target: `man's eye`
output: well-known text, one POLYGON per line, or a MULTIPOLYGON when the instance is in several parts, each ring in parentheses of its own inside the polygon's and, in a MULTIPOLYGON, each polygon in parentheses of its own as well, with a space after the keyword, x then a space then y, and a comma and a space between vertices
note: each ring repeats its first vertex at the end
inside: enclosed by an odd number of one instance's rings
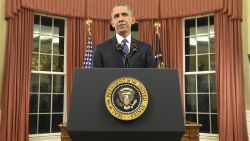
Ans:
POLYGON ((114 17, 114 18, 118 18, 119 16, 119 14, 115 14, 114 17))
POLYGON ((126 17, 127 15, 128 17, 128 13, 122 13, 122 16, 126 17))

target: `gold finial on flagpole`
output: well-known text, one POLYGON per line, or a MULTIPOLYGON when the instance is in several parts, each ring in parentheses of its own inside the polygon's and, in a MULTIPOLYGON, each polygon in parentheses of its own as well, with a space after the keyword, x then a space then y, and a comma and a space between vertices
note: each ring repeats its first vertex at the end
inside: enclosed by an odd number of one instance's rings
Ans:
POLYGON ((91 36, 91 26, 93 22, 91 19, 87 19, 86 24, 88 27, 88 31, 91 36))
POLYGON ((156 29, 156 34, 158 34, 159 36, 160 32, 159 34, 159 29, 161 26, 160 22, 158 21, 157 20, 154 24, 154 26, 156 29))

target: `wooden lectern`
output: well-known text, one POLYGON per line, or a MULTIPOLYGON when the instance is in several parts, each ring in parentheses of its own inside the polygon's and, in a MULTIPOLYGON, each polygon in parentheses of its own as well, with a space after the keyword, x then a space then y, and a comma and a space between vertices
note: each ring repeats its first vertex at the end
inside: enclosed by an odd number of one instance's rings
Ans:
MULTIPOLYGON (((187 122, 185 125, 185 132, 181 139, 181 141, 199 141, 199 129, 201 125, 196 123, 191 122, 187 122)), ((61 141, 71 141, 71 140, 67 132, 67 124, 65 123, 63 123, 59 125, 61 132, 61 141)))

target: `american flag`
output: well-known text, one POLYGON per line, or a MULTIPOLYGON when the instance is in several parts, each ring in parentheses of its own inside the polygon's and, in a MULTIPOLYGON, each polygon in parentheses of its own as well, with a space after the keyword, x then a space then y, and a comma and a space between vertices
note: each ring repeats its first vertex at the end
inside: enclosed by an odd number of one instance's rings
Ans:
POLYGON ((155 54, 156 66, 158 68, 165 68, 165 65, 163 61, 163 57, 162 52, 160 46, 160 38, 159 33, 156 33, 156 50, 155 54))
POLYGON ((86 50, 84 59, 83 64, 83 68, 92 68, 93 56, 93 45, 92 41, 91 34, 89 34, 88 37, 87 49, 86 50))

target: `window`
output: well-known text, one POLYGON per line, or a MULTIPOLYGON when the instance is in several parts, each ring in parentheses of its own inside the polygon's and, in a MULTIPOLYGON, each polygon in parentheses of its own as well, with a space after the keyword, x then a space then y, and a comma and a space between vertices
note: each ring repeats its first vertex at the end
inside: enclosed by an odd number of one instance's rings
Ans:
POLYGON ((63 122, 64 107, 65 85, 65 44, 64 39, 65 33, 65 23, 64 19, 61 19, 47 16, 35 15, 34 20, 33 44, 32 55, 31 87, 30 88, 30 102, 29 125, 29 133, 32 134, 55 133, 60 131, 58 125, 63 122))
POLYGON ((185 112, 187 121, 191 121, 202 124, 200 131, 202 133, 218 134, 217 122, 217 118, 216 91, 215 67, 214 36, 214 16, 202 16, 204 17, 189 18, 185 19, 184 22, 185 35, 184 36, 184 44, 185 49, 184 56, 185 68, 184 72, 185 96, 185 112))

